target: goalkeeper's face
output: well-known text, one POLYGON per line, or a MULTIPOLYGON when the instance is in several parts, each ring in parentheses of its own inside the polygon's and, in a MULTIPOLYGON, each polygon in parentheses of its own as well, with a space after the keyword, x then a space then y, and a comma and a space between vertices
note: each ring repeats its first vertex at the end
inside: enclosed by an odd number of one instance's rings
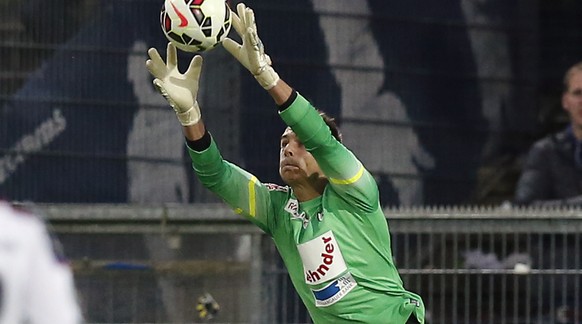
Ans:
POLYGON ((281 137, 280 144, 280 158, 279 173, 284 182, 293 187, 294 185, 307 184, 312 181, 325 177, 314 157, 308 152, 302 142, 297 137, 295 133, 289 128, 287 128, 281 137))

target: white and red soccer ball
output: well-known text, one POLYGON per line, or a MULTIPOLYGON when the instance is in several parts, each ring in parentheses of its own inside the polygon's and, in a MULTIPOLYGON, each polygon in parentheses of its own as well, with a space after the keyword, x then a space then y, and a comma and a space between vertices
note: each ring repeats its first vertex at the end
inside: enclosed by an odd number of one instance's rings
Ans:
POLYGON ((189 52, 202 52, 213 48, 220 44, 227 35, 230 29, 232 16, 230 9, 225 0, 165 0, 162 6, 160 17, 160 23, 163 31, 168 40, 181 50, 189 52))

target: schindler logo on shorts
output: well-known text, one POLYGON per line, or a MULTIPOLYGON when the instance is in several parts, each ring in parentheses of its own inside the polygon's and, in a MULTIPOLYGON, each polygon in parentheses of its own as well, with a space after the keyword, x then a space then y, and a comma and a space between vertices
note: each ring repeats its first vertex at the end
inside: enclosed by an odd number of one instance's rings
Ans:
POLYGON ((315 303, 316 307, 326 307, 332 305, 343 298, 346 295, 355 287, 358 285, 350 273, 348 273, 333 281, 328 285, 322 289, 318 290, 312 290, 315 298, 315 303))

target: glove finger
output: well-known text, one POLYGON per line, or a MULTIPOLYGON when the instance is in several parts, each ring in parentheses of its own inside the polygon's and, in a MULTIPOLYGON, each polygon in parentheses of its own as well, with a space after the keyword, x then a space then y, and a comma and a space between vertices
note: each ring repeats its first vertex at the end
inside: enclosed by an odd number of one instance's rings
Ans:
POLYGON ((153 47, 149 49, 147 53, 151 60, 153 60, 155 64, 161 63, 163 64, 164 62, 156 48, 153 48, 153 47))
POLYGON ((241 3, 238 4, 236 10, 237 8, 237 13, 239 18, 240 18, 244 28, 246 25, 244 11, 245 13, 245 8, 246 8, 245 4, 241 2, 241 3))
POLYGON ((177 63, 177 53, 176 48, 173 44, 169 42, 167 46, 167 59, 166 57, 167 62, 167 66, 169 70, 170 70, 176 67, 177 63))
POLYGON ((239 17, 238 15, 233 12, 232 13, 232 25, 235 29, 238 35, 242 37, 242 36, 244 33, 245 29, 243 23, 239 17))
POLYGON ((163 78, 165 75, 165 64, 158 51, 154 48, 150 48, 148 51, 148 56, 149 54, 150 59, 146 61, 146 66, 152 75, 157 78, 163 78))
POLYGON ((247 42, 254 47, 256 47, 255 50, 260 51, 260 46, 261 42, 257 35, 256 31, 249 27, 248 29, 247 27, 247 33, 245 33, 244 38, 245 38, 245 42, 247 42))
POLYGON ((245 11, 245 24, 247 28, 252 28, 255 30, 256 30, 256 26, 254 12, 252 9, 247 7, 245 11))
POLYGON ((150 59, 149 58, 146 62, 146 67, 150 73, 152 75, 156 78, 164 78, 166 73, 165 65, 161 66, 156 64, 150 59))
POLYGON ((224 39, 222 43, 223 47, 233 56, 238 59, 238 55, 242 46, 236 42, 231 39, 227 37, 227 38, 224 39))
POLYGON ((197 82, 201 73, 202 64, 203 60, 202 56, 198 55, 196 55, 191 61, 189 66, 187 70, 184 75, 187 80, 197 82))

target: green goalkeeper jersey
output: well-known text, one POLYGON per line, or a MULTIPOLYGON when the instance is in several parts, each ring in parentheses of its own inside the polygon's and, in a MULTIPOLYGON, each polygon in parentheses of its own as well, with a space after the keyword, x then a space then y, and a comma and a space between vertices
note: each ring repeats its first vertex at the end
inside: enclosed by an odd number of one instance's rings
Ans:
POLYGON ((404 289, 403 284, 392 258, 389 228, 379 202, 379 193, 375 180, 352 153, 332 136, 329 128, 311 104, 297 93, 291 105, 280 113, 283 120, 295 133, 316 160, 329 181, 322 196, 306 202, 298 202, 290 187, 262 183, 254 176, 222 158, 213 140, 208 148, 200 152, 189 150, 195 172, 203 185, 218 195, 238 213, 244 216, 272 237, 289 273, 291 279, 300 297, 307 308, 314 323, 405 323, 412 313, 424 324, 424 304, 419 296, 404 289))

